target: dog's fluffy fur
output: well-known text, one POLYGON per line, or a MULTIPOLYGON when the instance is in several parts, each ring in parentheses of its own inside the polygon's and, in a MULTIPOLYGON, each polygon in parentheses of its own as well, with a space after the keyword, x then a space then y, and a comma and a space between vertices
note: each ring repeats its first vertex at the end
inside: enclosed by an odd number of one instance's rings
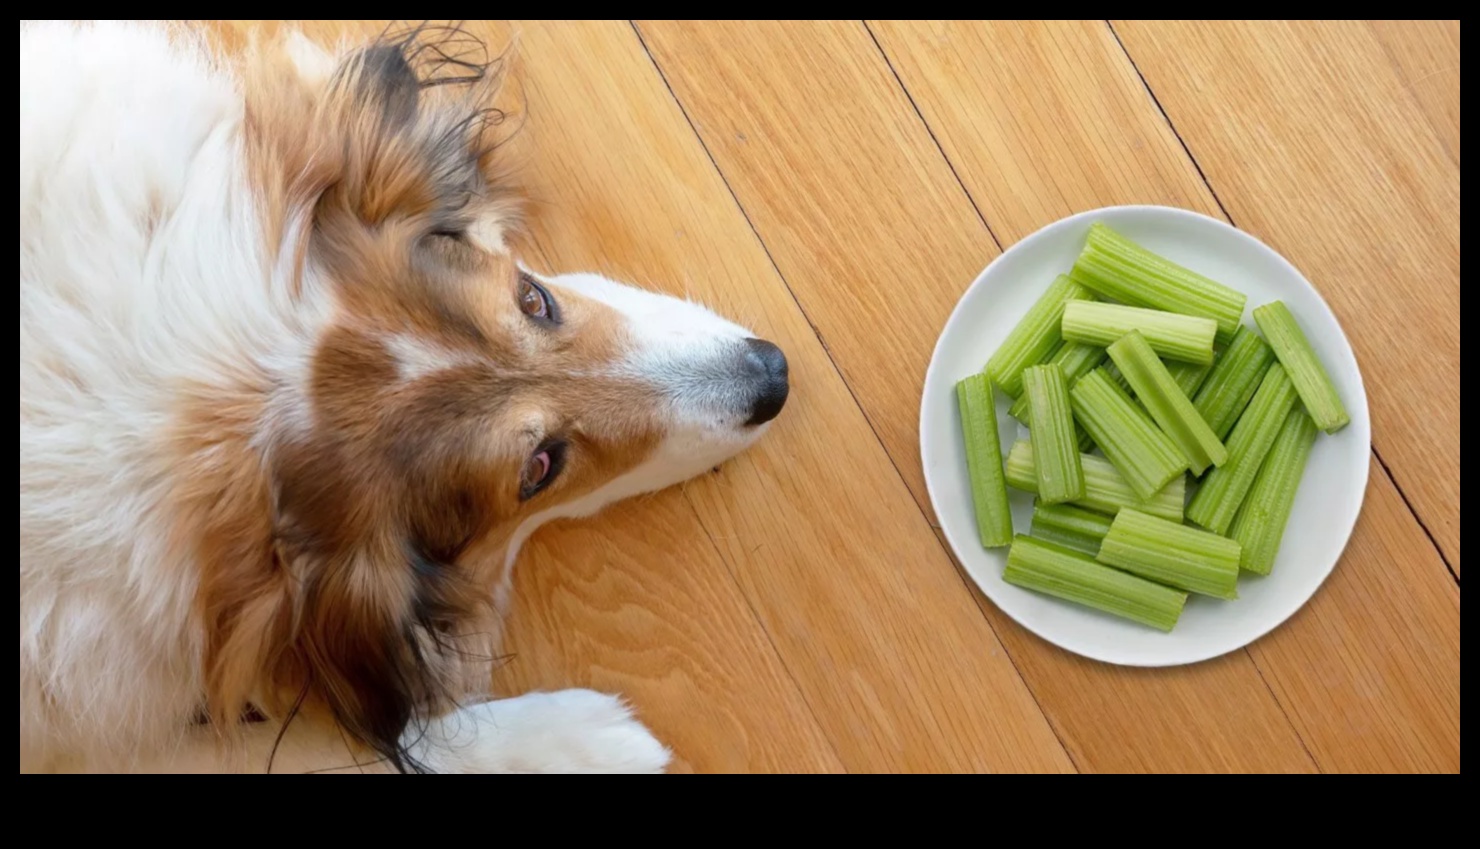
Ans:
POLYGON ((547 519, 588 514, 616 499, 665 486, 713 466, 756 439, 756 394, 785 395, 784 360, 756 356, 751 334, 696 305, 586 275, 536 276, 518 263, 519 193, 504 173, 489 121, 500 64, 470 55, 458 30, 416 26, 335 57, 293 35, 222 58, 189 32, 163 26, 35 24, 21 26, 20 257, 20 714, 22 771, 266 767, 266 751, 237 720, 255 708, 297 767, 329 766, 339 738, 398 770, 661 770, 668 754, 614 697, 578 690, 469 704, 485 688, 511 563, 523 540, 547 519))

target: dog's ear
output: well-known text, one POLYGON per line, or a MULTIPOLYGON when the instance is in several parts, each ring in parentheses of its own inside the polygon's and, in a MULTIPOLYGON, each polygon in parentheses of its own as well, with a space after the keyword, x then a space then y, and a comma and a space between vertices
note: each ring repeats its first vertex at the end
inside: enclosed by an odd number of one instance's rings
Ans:
POLYGON ((357 89, 356 95, 359 107, 379 116, 388 130, 404 129, 415 120, 422 84, 410 63, 404 46, 396 44, 377 44, 363 50, 358 57, 358 67, 352 71, 350 76, 357 89))
MULTIPOLYGON (((402 511, 402 505, 436 499, 433 492, 420 497, 403 491, 405 480, 388 481, 370 471, 344 446, 322 438, 310 444, 282 447, 275 462, 273 512, 275 565, 294 582, 284 608, 292 611, 293 627, 269 675, 281 690, 300 686, 314 705, 325 708, 348 734, 378 752, 400 770, 420 769, 405 747, 409 726, 455 699, 458 629, 475 616, 482 597, 454 565, 468 531, 451 531, 434 538, 402 511)), ((468 515, 466 528, 477 519, 468 515)))
POLYGON ((346 57, 331 87, 326 117, 343 135, 344 159, 339 177, 319 208, 320 226, 331 225, 336 213, 349 213, 364 224, 379 228, 386 223, 409 224, 412 232, 473 236, 486 247, 500 246, 520 220, 517 193, 495 150, 510 131, 505 112, 494 106, 508 64, 504 56, 490 57, 484 45, 460 27, 421 25, 405 31, 388 33, 374 44, 346 57))
MULTIPOLYGON (((425 517, 399 517, 391 506, 403 500, 383 490, 335 445, 321 442, 277 448, 267 479, 244 450, 240 463, 213 469, 201 480, 240 477, 224 489, 192 494, 188 526, 201 528, 196 552, 202 564, 198 594, 204 638, 203 661, 208 706, 213 720, 228 734, 250 703, 258 705, 280 720, 289 721, 300 708, 325 711, 351 736, 403 771, 421 768, 407 751, 408 729, 451 701, 460 682, 459 629, 475 619, 486 601, 454 564, 475 517, 459 515, 457 503, 424 505, 425 517)), ((203 464, 226 452, 201 453, 203 464)), ((415 503, 437 501, 435 491, 415 503)))
POLYGON ((513 178, 504 143, 519 127, 500 94, 510 60, 507 54, 493 55, 461 26, 421 25, 387 32, 370 45, 334 60, 293 32, 271 43, 253 43, 244 54, 241 74, 246 103, 245 143, 270 243, 293 257, 292 268, 301 268, 306 249, 316 234, 320 245, 353 261, 404 236, 456 235, 485 250, 501 250, 522 227, 524 194, 513 178))

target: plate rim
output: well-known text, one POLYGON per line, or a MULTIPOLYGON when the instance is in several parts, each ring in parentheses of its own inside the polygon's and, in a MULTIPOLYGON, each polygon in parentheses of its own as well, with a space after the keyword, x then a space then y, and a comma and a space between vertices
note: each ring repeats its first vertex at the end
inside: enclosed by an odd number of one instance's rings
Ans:
POLYGON ((960 295, 937 336, 923 380, 917 425, 919 460, 931 508, 937 518, 937 524, 962 572, 1000 612, 1038 638, 1074 655, 1111 665, 1141 668, 1167 668, 1202 663, 1246 648, 1285 624, 1309 602, 1329 578, 1348 547, 1357 521, 1363 512, 1370 475, 1372 449, 1370 412, 1364 378, 1349 336, 1319 289, 1285 256, 1256 236, 1217 218, 1188 209, 1155 204, 1122 204, 1084 210, 1047 223, 1019 239, 987 263, 960 295), (1351 356, 1360 401, 1361 421, 1366 433, 1356 504, 1350 520, 1341 532, 1342 541, 1334 556, 1307 593, 1267 626, 1239 644, 1177 659, 1125 658, 1065 645, 1001 605, 991 591, 979 581, 965 565, 958 541, 940 517, 938 499, 926 455, 926 420, 930 386, 938 368, 941 344, 960 316, 963 301, 984 279, 993 266, 1029 245, 1048 230, 1093 217, 1132 211, 1150 212, 1197 219, 1259 245, 1308 287, 1336 326, 1351 356))

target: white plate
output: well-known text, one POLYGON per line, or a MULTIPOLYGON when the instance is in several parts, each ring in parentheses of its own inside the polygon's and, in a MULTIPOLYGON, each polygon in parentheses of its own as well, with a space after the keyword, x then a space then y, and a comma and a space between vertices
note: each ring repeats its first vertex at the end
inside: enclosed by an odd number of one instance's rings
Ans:
MULTIPOLYGON (((1189 211, 1155 206, 1125 206, 1089 211, 1056 222, 1023 239, 987 266, 961 298, 939 338, 926 376, 920 422, 922 460, 929 494, 944 534, 962 565, 989 598, 1022 626, 1062 648, 1104 662, 1136 666, 1168 666, 1199 662, 1243 647, 1281 624, 1309 599, 1331 571, 1345 547, 1361 507, 1369 470, 1370 421, 1362 378, 1348 340, 1326 303, 1296 268, 1264 243, 1222 222, 1189 211), (1273 300, 1285 300, 1327 367, 1352 420, 1336 435, 1318 435, 1271 576, 1261 578, 1244 574, 1239 583, 1239 600, 1230 602, 1191 594, 1178 625, 1170 634, 1007 584, 1002 580, 1007 548, 984 550, 978 540, 954 391, 956 381, 977 372, 1055 276, 1070 269, 1093 221, 1101 221, 1153 251, 1249 295, 1244 322, 1252 327, 1252 308, 1273 300)), ((997 408, 1004 453, 1014 440, 1028 433, 1006 414, 1007 400, 999 391, 997 408)), ((1015 529, 1026 534, 1030 524, 1032 495, 1010 489, 1015 529)))

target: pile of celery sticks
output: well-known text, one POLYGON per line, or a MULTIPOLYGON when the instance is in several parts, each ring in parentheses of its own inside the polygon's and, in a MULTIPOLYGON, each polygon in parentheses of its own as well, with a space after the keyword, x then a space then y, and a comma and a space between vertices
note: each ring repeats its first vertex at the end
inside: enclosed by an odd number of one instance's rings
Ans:
POLYGON ((1247 296, 1156 255, 1100 223, 1094 223, 1071 271, 1055 280, 978 374, 960 381, 956 388, 978 528, 983 547, 1010 546, 1004 581, 1170 631, 1179 619, 1189 592, 1235 600, 1240 571, 1269 575, 1318 429, 1332 434, 1350 422, 1332 381, 1288 308, 1280 300, 1255 308, 1252 315, 1263 337, 1241 324, 1247 296), (1008 412, 1030 429, 1030 439, 1016 441, 1003 464, 992 385, 1015 399, 1008 412), (1037 493, 1030 534, 1014 534, 1006 486, 1037 493), (1199 482, 1187 500, 1189 473, 1199 482))

